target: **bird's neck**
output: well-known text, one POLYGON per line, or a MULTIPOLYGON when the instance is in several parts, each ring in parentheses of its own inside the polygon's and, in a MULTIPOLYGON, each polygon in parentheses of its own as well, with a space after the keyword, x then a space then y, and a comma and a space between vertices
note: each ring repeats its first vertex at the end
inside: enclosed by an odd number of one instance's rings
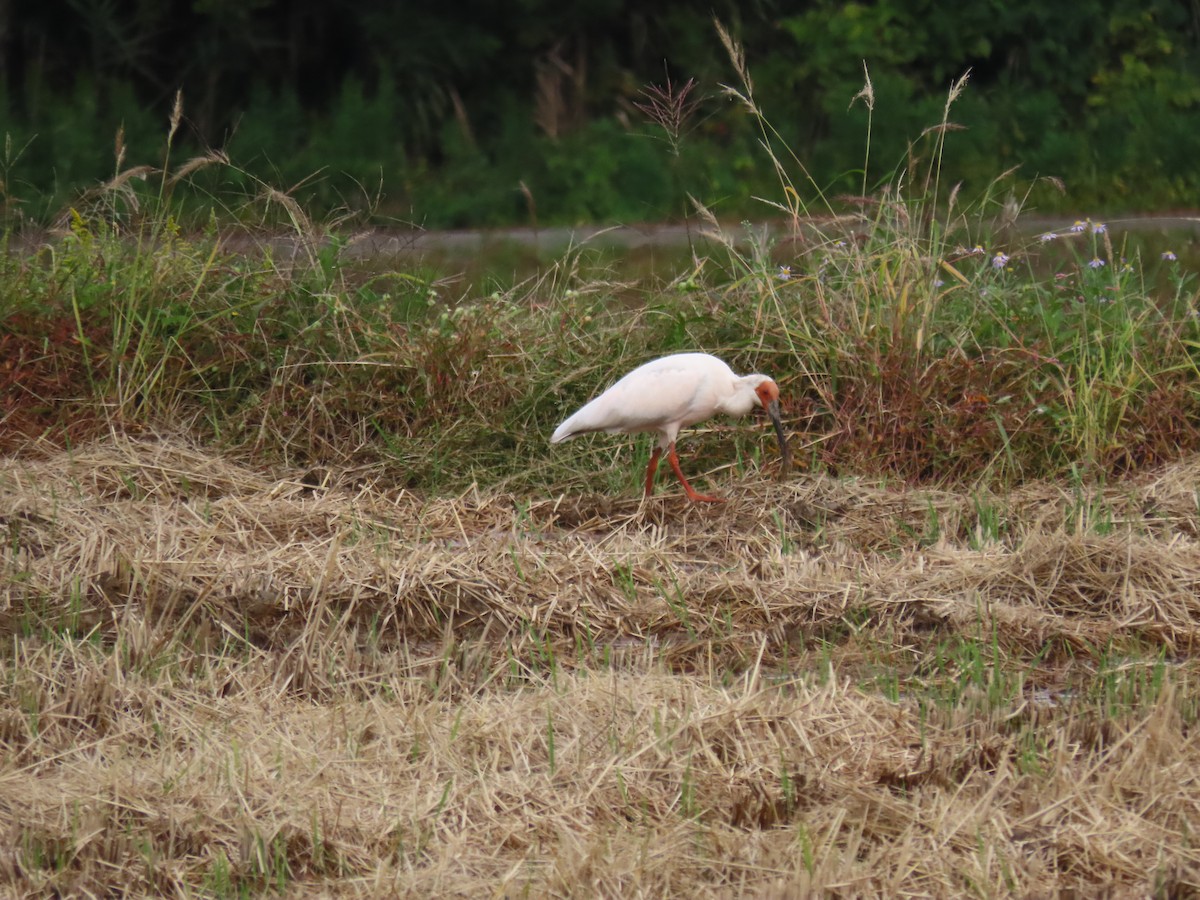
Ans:
POLYGON ((735 390, 721 405, 720 411, 734 417, 741 417, 750 412, 756 404, 756 395, 753 387, 744 382, 739 382, 735 390))

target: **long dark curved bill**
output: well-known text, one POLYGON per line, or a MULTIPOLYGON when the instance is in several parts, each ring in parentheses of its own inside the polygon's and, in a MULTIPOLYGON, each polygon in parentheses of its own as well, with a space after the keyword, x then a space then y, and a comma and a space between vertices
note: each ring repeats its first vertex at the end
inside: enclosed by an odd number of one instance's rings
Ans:
POLYGON ((780 469, 780 476, 782 477, 788 474, 792 465, 792 458, 781 419, 780 410, 778 400, 772 400, 767 407, 767 411, 773 423, 779 445, 781 462, 780 469))

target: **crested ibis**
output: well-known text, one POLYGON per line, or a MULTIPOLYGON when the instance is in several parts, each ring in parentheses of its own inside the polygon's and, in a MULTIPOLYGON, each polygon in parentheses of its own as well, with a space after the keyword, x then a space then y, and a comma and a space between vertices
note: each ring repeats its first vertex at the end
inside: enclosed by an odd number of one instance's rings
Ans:
POLYGON ((772 419, 779 444, 783 471, 790 467, 791 457, 779 412, 779 390, 774 380, 763 374, 736 375, 725 362, 712 355, 692 352, 669 355, 646 363, 627 374, 560 424, 551 436, 551 443, 558 443, 582 434, 597 432, 632 434, 646 432, 658 433, 659 441, 651 456, 645 478, 645 495, 650 497, 659 461, 664 452, 673 471, 691 501, 719 502, 722 498, 701 494, 694 490, 681 471, 675 445, 679 431, 719 413, 739 417, 758 407, 764 408, 772 419))

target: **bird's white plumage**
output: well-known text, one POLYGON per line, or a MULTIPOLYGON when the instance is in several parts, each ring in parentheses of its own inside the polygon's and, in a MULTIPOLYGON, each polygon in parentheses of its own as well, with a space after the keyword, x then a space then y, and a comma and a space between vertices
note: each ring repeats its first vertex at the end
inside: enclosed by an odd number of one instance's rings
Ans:
POLYGON ((742 416, 756 406, 765 408, 774 424, 781 451, 781 471, 786 472, 790 465, 790 453, 780 415, 778 387, 771 378, 760 374, 738 376, 720 359, 704 353, 681 353, 653 360, 630 372, 559 425, 551 437, 551 442, 558 443, 580 434, 595 432, 622 433, 658 432, 658 446, 652 454, 646 471, 645 496, 650 497, 659 461, 664 455, 691 501, 719 502, 721 498, 699 493, 690 485, 680 467, 674 443, 681 428, 697 423, 715 414, 742 416))
POLYGON ((663 450, 673 443, 681 429, 719 413, 740 416, 750 411, 757 401, 755 390, 767 377, 760 375, 738 376, 722 360, 705 353, 682 353, 659 358, 634 369, 559 425, 550 440, 556 444, 577 435, 591 432, 624 433, 658 432, 663 450))

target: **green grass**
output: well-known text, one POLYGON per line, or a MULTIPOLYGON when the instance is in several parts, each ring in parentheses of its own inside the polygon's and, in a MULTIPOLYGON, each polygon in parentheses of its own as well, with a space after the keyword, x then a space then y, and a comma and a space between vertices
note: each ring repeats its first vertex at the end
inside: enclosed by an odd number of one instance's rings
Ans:
MULTIPOLYGON (((578 277, 579 255, 569 256, 541 278, 485 295, 439 285, 428 273, 360 271, 353 260, 284 265, 267 255, 235 256, 212 235, 154 234, 138 240, 108 223, 74 216, 70 233, 34 255, 9 259, 0 274, 0 289, 11 299, 0 325, 11 363, 0 376, 19 386, 6 411, 23 436, 68 441, 114 428, 184 429, 199 438, 311 465, 352 458, 382 466, 422 490, 459 490, 472 482, 546 490, 555 485, 628 492, 644 446, 627 451, 607 438, 548 450, 544 438, 560 418, 635 364, 660 353, 697 348, 721 354, 738 369, 768 371, 779 381, 802 464, 838 473, 888 474, 910 481, 1003 484, 1075 471, 1088 478, 1140 468, 1197 448, 1196 352, 1200 334, 1187 281, 1166 296, 1150 288, 1153 278, 1108 278, 1083 266, 1043 279, 1031 264, 993 268, 991 252, 975 253, 913 233, 890 233, 886 218, 862 224, 869 239, 823 238, 789 259, 790 276, 781 281, 774 247, 751 259, 730 241, 727 259, 701 268, 683 290, 644 282, 632 296, 606 279, 578 277)), ((729 457, 756 465, 761 441, 739 433, 729 457)), ((686 438, 703 455, 713 439, 702 433, 686 438)), ((1038 254, 1042 247, 1006 248, 1010 257, 1038 254)))

